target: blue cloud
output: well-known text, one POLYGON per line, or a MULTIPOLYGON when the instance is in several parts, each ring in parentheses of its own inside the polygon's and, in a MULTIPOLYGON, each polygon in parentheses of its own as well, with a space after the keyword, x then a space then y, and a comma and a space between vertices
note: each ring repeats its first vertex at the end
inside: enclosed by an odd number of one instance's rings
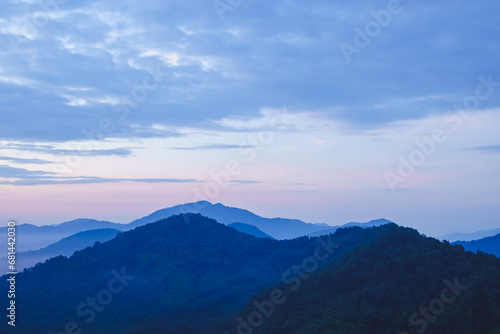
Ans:
POLYGON ((30 179, 34 179, 42 177, 49 177, 49 175, 55 175, 55 173, 40 171, 31 171, 21 168, 17 168, 4 165, 0 165, 0 177, 5 178, 15 178, 30 179))
POLYGON ((484 146, 474 147, 467 150, 470 150, 479 151, 493 153, 500 153, 500 145, 490 145, 488 146, 484 146))
MULTIPOLYGON (((373 18, 371 12, 386 9, 387 1, 336 3, 327 0, 299 1, 246 1, 220 19, 211 1, 174 1, 145 4, 130 0, 119 1, 103 1, 69 2, 49 11, 48 22, 30 31, 23 28, 40 9, 40 2, 5 3, 0 14, 0 40, 11 52, 0 53, 0 118, 0 139, 24 141, 54 141, 85 140, 91 132, 97 137, 133 138, 178 136, 177 128, 217 129, 216 120, 231 116, 255 116, 262 107, 287 107, 291 110, 321 111, 330 118, 347 122, 354 127, 374 127, 399 120, 414 119, 447 112, 474 92, 478 76, 491 76, 500 82, 497 60, 500 47, 496 37, 500 34, 500 26, 496 24, 500 3, 492 0, 481 2, 438 0, 428 3, 402 1, 403 12, 392 17, 391 22, 347 63, 339 46, 342 42, 353 44, 356 33, 352 27, 363 29, 373 18), (158 124, 173 130, 159 130, 158 124)), ((500 103, 500 94, 493 94, 481 103, 480 108, 497 107, 500 103)))
MULTIPOLYGON (((15 150, 39 153, 53 155, 61 155, 65 156, 69 155, 90 156, 130 156, 132 153, 131 148, 104 149, 98 150, 88 149, 90 150, 74 150, 58 149, 53 146, 49 145, 23 144, 7 144, 0 146, 0 150, 3 149, 11 149, 15 150)), ((19 161, 21 159, 16 159, 19 161)))
POLYGON ((5 161, 16 163, 29 164, 48 164, 52 163, 51 161, 39 159, 32 159, 18 158, 14 157, 0 156, 0 160, 5 161))
POLYGON ((117 179, 98 177, 79 176, 71 177, 65 177, 59 176, 55 173, 43 171, 32 171, 21 168, 17 168, 4 165, 0 165, 0 178, 7 179, 15 179, 0 181, 1 185, 29 186, 36 185, 73 184, 86 184, 109 183, 129 182, 148 183, 188 183, 199 182, 194 179, 151 178, 121 178, 117 179))
POLYGON ((238 149, 251 148, 255 146, 249 145, 242 145, 222 144, 208 144, 204 145, 187 147, 173 147, 169 149, 184 150, 218 150, 223 149, 221 150, 234 149, 238 149))
POLYGON ((44 178, 34 179, 24 179, 12 181, 0 181, 0 184, 5 185, 25 186, 44 185, 50 185, 63 184, 67 185, 84 184, 112 183, 128 182, 147 183, 189 183, 198 182, 197 180, 191 179, 167 179, 169 178, 161 179, 123 179, 101 178, 97 177, 67 178, 48 178, 44 178))

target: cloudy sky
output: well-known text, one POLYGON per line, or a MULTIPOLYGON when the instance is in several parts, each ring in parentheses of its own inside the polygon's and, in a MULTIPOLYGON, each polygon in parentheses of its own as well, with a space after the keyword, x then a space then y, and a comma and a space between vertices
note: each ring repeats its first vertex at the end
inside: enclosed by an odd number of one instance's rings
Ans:
POLYGON ((125 223, 164 207, 202 199, 245 208, 263 216, 299 218, 308 222, 336 224, 384 217, 431 235, 494 228, 500 225, 500 137, 500 93, 498 1, 475 2, 458 0, 414 1, 248 0, 89 1, 47 0, 11 0, 3 2, 0 24, 0 220, 15 218, 21 223, 53 224, 79 217, 105 219, 125 223))

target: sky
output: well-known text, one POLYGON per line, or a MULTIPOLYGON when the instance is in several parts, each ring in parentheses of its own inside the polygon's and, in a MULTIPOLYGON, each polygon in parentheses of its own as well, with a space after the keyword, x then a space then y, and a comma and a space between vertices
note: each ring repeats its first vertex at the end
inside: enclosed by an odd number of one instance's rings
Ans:
POLYGON ((363 222, 382 217, 434 236, 452 232, 469 232, 500 227, 500 136, 500 93, 498 1, 383 1, 207 0, 131 1, 8 0, 3 2, 0 23, 0 222, 15 218, 19 223, 54 224, 81 217, 127 223, 161 208, 201 200, 244 208, 266 217, 284 217, 334 225, 355 221, 363 222))

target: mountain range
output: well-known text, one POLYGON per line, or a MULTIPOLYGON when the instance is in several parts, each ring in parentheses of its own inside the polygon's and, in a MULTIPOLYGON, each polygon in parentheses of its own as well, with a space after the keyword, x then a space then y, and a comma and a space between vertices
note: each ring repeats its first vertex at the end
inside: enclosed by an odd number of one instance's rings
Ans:
POLYGON ((263 238, 276 239, 263 232, 258 228, 255 226, 243 223, 233 223, 228 225, 228 226, 233 228, 242 233, 245 233, 259 238, 263 238))
MULTIPOLYGON (((72 235, 85 231, 99 229, 116 229, 120 230, 124 229, 125 225, 114 223, 107 221, 100 221, 92 219, 78 219, 56 225, 37 226, 29 224, 21 224, 16 227, 16 236, 17 234, 16 245, 17 251, 21 252, 33 250, 38 250, 72 235)), ((6 248, 6 244, 8 229, 8 227, 2 227, 0 230, 0 247, 2 247, 2 253, 6 248)))
MULTIPOLYGON (((16 255, 16 270, 21 271, 26 268, 32 267, 38 263, 57 256, 64 256, 69 257, 76 251, 92 246, 97 242, 105 242, 114 238, 121 231, 116 229, 96 229, 77 233, 71 236, 64 238, 59 241, 39 250, 22 252, 18 252, 16 255)), ((8 262, 6 257, 2 257, 0 260, 0 272, 4 273, 8 271, 8 262)))
POLYGON ((472 241, 459 241, 452 243, 454 244, 463 246, 466 250, 474 252, 480 251, 485 253, 492 254, 500 258, 500 234, 497 235, 476 240, 472 241))
POLYGON ((444 235, 438 238, 441 240, 446 240, 450 242, 461 241, 471 241, 493 236, 500 234, 500 228, 496 229, 490 229, 482 231, 479 231, 471 233, 453 233, 445 235, 444 235))
MULTIPOLYGON (((76 251, 92 245, 97 241, 103 242, 108 240, 118 232, 127 231, 146 224, 178 214, 187 213, 200 213, 232 227, 241 232, 262 238, 280 239, 285 238, 294 238, 306 235, 314 237, 334 233, 337 229, 356 226, 364 228, 393 223, 386 219, 378 219, 363 223, 353 222, 337 226, 330 226, 326 224, 309 224, 299 220, 278 218, 269 219, 258 216, 246 210, 224 206, 219 203, 215 204, 205 201, 200 201, 159 210, 149 215, 128 224, 119 224, 107 221, 100 221, 92 219, 77 219, 60 224, 39 227, 28 224, 23 224, 17 227, 18 241, 17 245, 18 257, 17 266, 18 270, 22 270, 53 257, 61 255, 70 256, 76 251), (90 232, 85 234, 80 232, 90 232)), ((474 251, 481 250, 481 251, 498 255, 498 250, 491 240, 479 241, 469 244, 460 242, 466 249, 474 251)), ((487 230, 468 235, 457 233, 448 235, 446 240, 452 240, 457 237, 464 235, 466 240, 473 236, 489 235, 493 230, 487 230)), ((0 247, 7 249, 4 244, 7 238, 7 227, 0 228, 0 247)), ((7 263, 4 258, 0 258, 0 272, 6 272, 7 263)))
MULTIPOLYGON (((264 218, 242 209, 225 206, 219 203, 213 204, 207 201, 198 202, 175 206, 157 211, 145 217, 135 220, 128 224, 120 224, 107 221, 100 221, 93 219, 77 219, 60 224, 43 226, 37 226, 29 224, 22 224, 17 227, 18 242, 16 246, 19 252, 38 250, 59 241, 63 238, 85 231, 99 229, 114 229, 125 231, 175 215, 185 213, 199 213, 207 217, 212 218, 226 225, 234 223, 242 223, 254 226, 275 239, 290 239, 314 233, 327 234, 333 232, 335 228, 326 224, 311 224, 295 219, 273 218, 264 218)), ((5 249, 8 228, 3 226, 0 230, 0 248, 5 249)), ((373 226, 369 222, 366 226, 373 226)), ((390 222, 385 220, 379 220, 383 222, 390 222)), ((360 223, 350 223, 346 225, 360 223)))
POLYGON ((136 220, 130 223, 128 227, 133 228, 167 218, 173 215, 188 213, 198 213, 202 215, 216 220, 224 225, 228 225, 232 223, 243 223, 257 227, 263 232, 279 240, 296 238, 302 236, 315 232, 323 230, 329 227, 327 224, 310 224, 297 219, 275 218, 263 218, 247 210, 225 206, 221 203, 213 204, 207 201, 200 201, 198 202, 175 206, 157 211, 145 217, 136 220))
POLYGON ((374 227, 383 225, 393 223, 392 221, 385 219, 381 218, 364 223, 352 222, 342 225, 330 227, 316 232, 310 233, 309 236, 318 236, 325 235, 333 233, 338 229, 340 228, 353 227, 359 227, 363 228, 374 227))
MULTIPOLYGON (((92 245, 98 241, 103 242, 108 240, 118 232, 128 231, 140 226, 163 219, 181 213, 201 213, 206 216, 217 220, 241 232, 263 238, 279 239, 284 238, 295 238, 309 234, 318 236, 334 232, 339 226, 334 227, 324 224, 309 224, 299 220, 278 218, 269 219, 258 216, 246 210, 224 206, 219 203, 215 204, 205 201, 201 201, 159 210, 147 216, 127 224, 119 224, 107 221, 100 221, 93 219, 76 219, 65 223, 39 227, 34 225, 24 224, 17 226, 17 270, 22 270, 53 257, 61 255, 70 256, 76 251, 92 245)), ((355 226, 368 227, 388 223, 388 220, 382 219, 363 224, 357 223, 349 223, 342 226, 355 226)), ((7 227, 0 228, 0 246, 6 254, 7 227)), ((7 272, 7 262, 4 255, 0 260, 0 273, 7 272)))

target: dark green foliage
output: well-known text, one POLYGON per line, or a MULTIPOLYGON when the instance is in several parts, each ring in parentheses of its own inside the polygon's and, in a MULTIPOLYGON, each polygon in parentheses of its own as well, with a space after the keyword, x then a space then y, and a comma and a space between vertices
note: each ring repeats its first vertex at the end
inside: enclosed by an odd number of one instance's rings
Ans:
MULTIPOLYGON (((396 228, 382 235, 377 241, 360 247, 341 259, 332 263, 311 278, 303 281, 299 289, 292 291, 284 282, 277 287, 286 292, 287 299, 259 329, 258 334, 305 333, 367 334, 380 333, 394 334, 406 331, 410 333, 459 334, 478 333, 487 334, 500 333, 500 259, 484 254, 475 255, 459 247, 421 236, 414 229, 396 228), (428 308, 431 302, 441 298, 441 293, 446 286, 444 279, 454 283, 455 278, 467 288, 450 304, 436 317, 435 323, 427 322, 427 328, 423 324, 410 326, 409 317, 421 307, 428 308)), ((256 309, 250 303, 240 315, 244 320, 256 309)), ((236 332, 236 320, 224 329, 231 334, 236 332)), ((255 298, 260 301, 268 298, 269 293, 266 289, 255 298)), ((418 314, 414 320, 426 319, 418 314)))

